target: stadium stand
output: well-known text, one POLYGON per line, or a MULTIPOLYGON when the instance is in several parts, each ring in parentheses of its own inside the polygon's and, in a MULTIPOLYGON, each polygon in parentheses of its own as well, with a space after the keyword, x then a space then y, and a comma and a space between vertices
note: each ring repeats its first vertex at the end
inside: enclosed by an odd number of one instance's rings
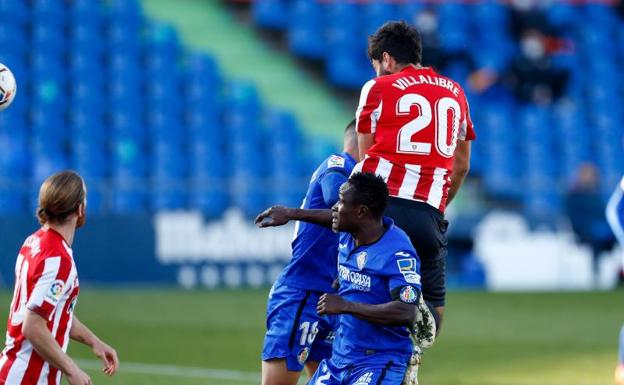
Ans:
POLYGON ((289 112, 267 107, 259 97, 254 84, 224 77, 213 57, 203 53, 190 52, 183 47, 173 26, 148 20, 143 14, 139 1, 43 0, 26 1, 0 0, 0 60, 13 70, 18 80, 18 96, 13 106, 0 115, 0 215, 6 216, 33 212, 37 193, 32 186, 38 186, 45 177, 59 169, 74 168, 84 176, 90 189, 88 210, 93 214, 131 214, 180 209, 199 209, 208 217, 218 217, 231 205, 239 207, 248 215, 254 215, 271 201, 298 206, 309 168, 303 147, 294 145, 302 140, 297 121, 289 112))
POLYGON ((615 64, 624 54, 624 22, 606 2, 590 4, 551 2, 528 9, 495 1, 455 2, 280 0, 250 1, 254 23, 261 27, 285 32, 292 53, 300 57, 324 62, 327 79, 337 86, 356 90, 373 75, 365 51, 366 37, 386 20, 399 18, 415 23, 421 29, 436 28, 435 40, 425 39, 425 65, 432 48, 439 48, 446 57, 441 72, 461 81, 468 93, 478 138, 475 143, 472 173, 481 177, 488 194, 493 198, 511 199, 522 203, 526 216, 537 223, 552 222, 561 213, 563 196, 581 163, 587 161, 597 164, 601 172, 603 197, 607 197, 624 171, 623 133, 620 110, 611 106, 624 92, 624 81, 615 64), (527 59, 519 65, 547 64, 546 81, 526 78, 509 64, 528 53, 527 59), (524 91, 529 100, 522 100, 504 85, 509 72, 522 86, 536 82, 536 87, 524 91), (525 38, 529 31, 541 37, 548 54, 532 61, 531 40, 525 38), (484 70, 501 80, 485 87, 473 87, 475 75, 484 70), (426 12, 438 15, 432 28, 431 18, 420 17, 426 12), (541 81, 550 88, 544 96, 541 81), (557 95, 559 87, 564 95, 557 95))

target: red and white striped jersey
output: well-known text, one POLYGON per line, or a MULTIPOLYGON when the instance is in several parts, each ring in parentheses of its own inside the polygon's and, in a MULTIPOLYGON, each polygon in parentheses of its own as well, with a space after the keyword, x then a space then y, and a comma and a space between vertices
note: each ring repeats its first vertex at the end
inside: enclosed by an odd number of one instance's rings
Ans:
POLYGON ((458 83, 437 73, 432 68, 418 68, 409 66, 398 73, 379 77, 369 81, 363 86, 356 115, 356 128, 358 133, 374 134, 374 143, 367 152, 365 159, 358 164, 353 172, 361 171, 375 173, 386 180, 390 195, 401 198, 426 202, 441 211, 445 209, 457 140, 475 140, 475 135, 467 101, 463 90, 458 83))
POLYGON ((60 234, 51 229, 41 229, 26 239, 18 256, 15 269, 16 278, 15 287, 8 320, 5 348, 0 357, 0 384, 13 385, 60 385, 61 372, 44 361, 34 349, 32 345, 22 334, 22 326, 27 309, 36 313, 48 321, 47 325, 53 336, 63 351, 67 350, 74 309, 79 291, 78 277, 71 250, 60 234))

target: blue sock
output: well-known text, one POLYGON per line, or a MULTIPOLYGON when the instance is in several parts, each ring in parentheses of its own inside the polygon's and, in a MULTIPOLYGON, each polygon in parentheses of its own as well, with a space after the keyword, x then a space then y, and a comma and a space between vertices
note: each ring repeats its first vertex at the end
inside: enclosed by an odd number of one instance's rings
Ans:
POLYGON ((619 345, 619 362, 620 364, 624 364, 624 324, 620 332, 619 345))

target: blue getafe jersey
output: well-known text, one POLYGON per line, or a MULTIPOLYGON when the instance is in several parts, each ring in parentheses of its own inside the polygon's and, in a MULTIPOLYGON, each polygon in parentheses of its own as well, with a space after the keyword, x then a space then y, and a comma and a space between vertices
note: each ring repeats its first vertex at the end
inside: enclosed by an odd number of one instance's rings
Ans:
MULTIPOLYGON (((415 250, 405 232, 394 225, 393 221, 386 217, 383 222, 387 229, 383 236, 373 244, 356 247, 352 236, 347 233, 341 233, 339 248, 339 275, 340 285, 339 294, 349 301, 370 304, 381 304, 396 300, 415 304, 418 300, 421 292, 420 275, 420 263, 415 250)), ((340 324, 333 347, 332 360, 339 366, 370 361, 376 363, 393 360, 395 364, 405 364, 411 355, 412 345, 407 327, 390 327, 368 322, 347 314, 341 314, 340 324)))
MULTIPOLYGON (((325 292, 334 292, 331 286, 337 274, 337 256, 338 234, 333 233, 331 229, 316 225, 297 221, 295 229, 295 237, 292 243, 292 259, 278 278, 277 283, 301 289, 325 292)), ((330 209, 338 199, 338 189, 348 178, 356 162, 347 152, 331 155, 317 168, 310 180, 309 187, 301 207, 305 209, 330 209)))

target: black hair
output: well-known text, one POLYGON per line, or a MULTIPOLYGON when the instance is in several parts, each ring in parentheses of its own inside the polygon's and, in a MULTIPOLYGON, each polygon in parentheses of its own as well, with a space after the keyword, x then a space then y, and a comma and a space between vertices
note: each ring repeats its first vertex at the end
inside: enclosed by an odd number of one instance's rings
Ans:
POLYGON ((367 206, 373 217, 377 218, 381 218, 387 206, 388 192, 387 186, 383 178, 371 173, 366 173, 358 172, 351 175, 348 182, 353 191, 353 195, 352 195, 354 203, 367 206))
POLYGON ((420 34, 416 28, 403 21, 389 21, 382 25, 374 34, 369 37, 368 46, 368 55, 371 60, 376 60, 381 61, 383 52, 387 52, 391 56, 400 64, 420 64, 422 60, 422 43, 420 34))

